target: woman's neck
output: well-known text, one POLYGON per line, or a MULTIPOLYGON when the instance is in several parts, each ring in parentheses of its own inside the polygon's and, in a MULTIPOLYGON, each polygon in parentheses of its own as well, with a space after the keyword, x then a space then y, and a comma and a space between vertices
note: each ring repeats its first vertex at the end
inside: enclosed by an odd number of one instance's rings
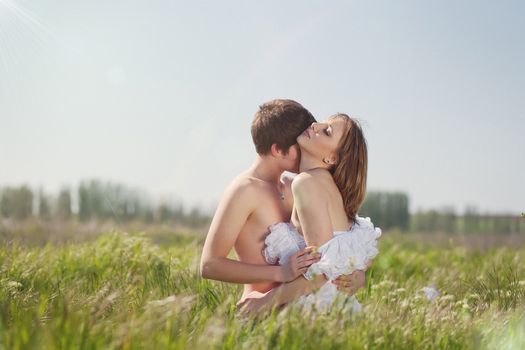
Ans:
POLYGON ((303 154, 302 153, 300 162, 299 171, 302 172, 310 170, 317 168, 323 168, 328 170, 329 166, 329 165, 323 162, 324 161, 312 157, 307 154, 303 154))

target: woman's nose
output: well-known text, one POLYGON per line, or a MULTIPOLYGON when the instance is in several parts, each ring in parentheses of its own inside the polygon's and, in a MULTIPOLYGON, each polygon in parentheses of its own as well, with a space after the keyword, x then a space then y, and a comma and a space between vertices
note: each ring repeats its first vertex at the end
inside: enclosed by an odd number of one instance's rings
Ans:
POLYGON ((319 123, 315 122, 311 124, 311 127, 314 132, 318 132, 318 131, 323 129, 324 125, 323 123, 319 123))

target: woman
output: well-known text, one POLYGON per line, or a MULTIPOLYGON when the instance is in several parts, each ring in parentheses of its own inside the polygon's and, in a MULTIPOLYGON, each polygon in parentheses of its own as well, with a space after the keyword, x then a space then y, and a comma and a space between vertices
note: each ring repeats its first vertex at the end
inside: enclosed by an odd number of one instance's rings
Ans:
MULTIPOLYGON (((326 283, 344 274, 348 274, 358 269, 366 269, 373 257, 377 254, 376 241, 381 234, 381 230, 372 226, 371 222, 357 216, 357 211, 365 198, 367 174, 367 145, 360 126, 357 121, 344 114, 336 114, 323 123, 314 123, 297 138, 301 151, 300 172, 291 184, 294 201, 291 223, 280 223, 270 227, 270 234, 266 237, 264 253, 267 262, 284 264, 289 256, 306 245, 319 247, 321 258, 319 262, 311 265, 305 272, 304 276, 275 288, 259 297, 243 299, 238 305, 243 311, 252 312, 267 310, 274 306, 281 306, 299 297, 298 301, 302 304, 324 309, 330 308, 340 294, 332 283, 326 283), (313 290, 320 287, 319 293, 307 295, 313 290)), ((352 309, 358 309, 359 305, 354 297, 352 309)))

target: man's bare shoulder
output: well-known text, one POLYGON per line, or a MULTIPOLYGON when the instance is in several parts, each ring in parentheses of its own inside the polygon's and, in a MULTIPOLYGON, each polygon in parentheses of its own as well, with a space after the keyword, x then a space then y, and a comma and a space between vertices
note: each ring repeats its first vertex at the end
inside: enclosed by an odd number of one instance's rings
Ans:
POLYGON ((241 174, 234 179, 228 186, 224 194, 224 197, 229 197, 233 196, 239 200, 246 199, 250 199, 260 194, 265 189, 265 185, 263 181, 254 177, 250 176, 246 174, 241 174))

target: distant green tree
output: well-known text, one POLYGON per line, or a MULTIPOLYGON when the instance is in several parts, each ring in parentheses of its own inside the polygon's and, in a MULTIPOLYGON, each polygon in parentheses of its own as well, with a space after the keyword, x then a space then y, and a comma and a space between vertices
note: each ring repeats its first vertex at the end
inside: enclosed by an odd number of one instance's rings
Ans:
POLYGON ((142 220, 144 222, 149 224, 154 222, 154 213, 152 209, 148 206, 147 206, 141 211, 140 216, 140 220, 142 220))
POLYGON ((156 216, 156 221, 161 222, 165 222, 172 217, 172 213, 171 209, 166 202, 162 202, 157 208, 155 218, 156 216))
POLYGON ((480 216, 478 211, 476 207, 474 206, 467 206, 463 217, 464 221, 464 232, 467 233, 479 233, 480 231, 480 216))
POLYGON ((184 206, 181 202, 174 211, 173 213, 173 217, 175 221, 176 222, 183 223, 183 222, 185 219, 185 213, 184 206))
POLYGON ((494 220, 495 225, 494 226, 494 233, 501 234, 505 234, 512 233, 512 225, 513 221, 511 217, 505 216, 499 216, 501 217, 496 217, 494 220))
POLYGON ((45 220, 49 220, 51 216, 51 209, 49 201, 49 199, 44 192, 42 188, 39 189, 38 200, 38 214, 39 218, 45 220))
POLYGON ((445 207, 441 210, 440 214, 438 225, 439 230, 444 232, 451 233, 456 233, 457 231, 457 215, 454 208, 452 207, 445 207))
POLYGON ((80 221, 86 221, 90 219, 92 215, 92 210, 89 190, 85 184, 81 182, 78 189, 78 202, 79 200, 78 207, 79 205, 78 217, 80 221))
POLYGON ((198 227, 201 223, 201 216, 200 211, 198 207, 194 207, 190 212, 187 219, 187 224, 191 227, 198 227))
POLYGON ((403 231, 407 231, 409 227, 410 214, 409 211, 409 198, 405 193, 397 192, 386 192, 368 191, 364 201, 359 211, 359 216, 370 216, 375 225, 383 229, 387 229, 396 227, 403 231))
POLYGON ((132 220, 141 217, 141 212, 147 208, 144 197, 138 190, 134 190, 120 184, 114 184, 109 182, 103 183, 98 180, 93 180, 89 181, 83 181, 79 186, 79 219, 82 221, 88 220, 92 218, 103 219, 103 220, 112 218, 118 221, 123 221, 132 220))
POLYGON ((72 214, 71 203, 71 193, 69 188, 62 188, 60 191, 56 200, 56 214, 58 219, 65 220, 69 220, 72 214))
POLYGON ((10 187, 3 189, 1 198, 0 203, 0 211, 2 216, 16 219, 17 220, 23 220, 31 216, 32 216, 33 198, 33 192, 26 186, 24 185, 17 188, 10 188, 10 187))

